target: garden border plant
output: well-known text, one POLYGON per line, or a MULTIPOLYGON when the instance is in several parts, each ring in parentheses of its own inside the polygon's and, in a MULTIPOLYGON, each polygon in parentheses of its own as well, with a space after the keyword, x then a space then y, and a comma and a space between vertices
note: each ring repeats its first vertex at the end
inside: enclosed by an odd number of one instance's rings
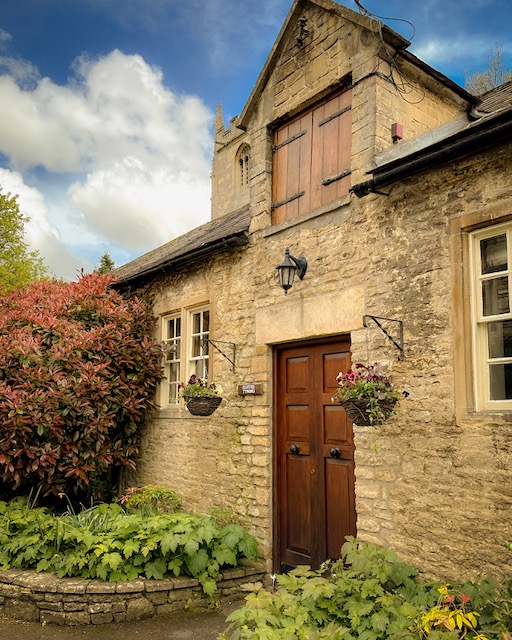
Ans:
POLYGON ((195 577, 206 594, 212 596, 216 589, 216 582, 223 567, 236 567, 243 558, 255 560, 259 554, 256 539, 235 523, 219 528, 211 516, 181 513, 148 516, 143 513, 127 514, 119 504, 102 504, 74 515, 54 516, 46 508, 31 508, 25 498, 17 498, 9 503, 0 502, 0 568, 28 568, 40 571, 53 571, 60 577, 96 578, 113 581, 133 580, 140 576, 148 578, 161 579, 169 575, 195 577))
POLYGON ((460 640, 465 637, 469 640, 511 640, 506 631, 512 623, 512 583, 501 587, 494 580, 484 580, 477 584, 471 582, 449 585, 438 582, 421 582, 415 568, 399 561, 394 551, 349 537, 343 546, 341 561, 325 563, 318 572, 305 567, 299 567, 284 575, 272 575, 273 587, 268 590, 258 585, 247 597, 245 604, 229 616, 230 628, 220 636, 221 640, 392 640, 420 638, 434 640, 460 640))

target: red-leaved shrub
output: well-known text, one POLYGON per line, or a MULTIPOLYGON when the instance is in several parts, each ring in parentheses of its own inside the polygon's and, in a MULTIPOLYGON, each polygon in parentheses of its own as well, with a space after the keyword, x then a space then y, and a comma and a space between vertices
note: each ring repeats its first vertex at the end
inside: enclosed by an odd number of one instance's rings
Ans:
POLYGON ((115 469, 134 466, 140 443, 140 429, 152 408, 155 389, 161 374, 159 346, 151 337, 154 321, 147 305, 136 298, 127 299, 109 287, 112 277, 96 274, 82 275, 79 281, 67 284, 55 281, 42 282, 0 298, 0 481, 4 488, 23 494, 36 487, 46 494, 63 492, 77 496, 87 495, 91 484, 98 483, 115 469))

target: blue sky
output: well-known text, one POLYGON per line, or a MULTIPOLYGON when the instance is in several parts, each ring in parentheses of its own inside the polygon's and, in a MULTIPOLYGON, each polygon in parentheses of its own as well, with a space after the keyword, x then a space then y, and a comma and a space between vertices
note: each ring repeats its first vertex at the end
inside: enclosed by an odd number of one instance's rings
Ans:
MULTIPOLYGON (((0 184, 4 192, 17 193, 23 212, 32 218, 26 229, 31 246, 38 248, 55 275, 73 279, 80 268, 91 270, 106 249, 119 265, 208 220, 213 121, 217 102, 222 104, 225 122, 240 112, 292 4, 291 0, 47 0, 2 0, 0 19, 0 184)), ((499 43, 509 64, 512 57, 512 3, 508 0, 361 0, 365 7, 413 42, 409 50, 462 85, 466 68, 470 73, 484 68, 494 47, 499 43)), ((357 11, 355 0, 344 0, 340 3, 357 11)))

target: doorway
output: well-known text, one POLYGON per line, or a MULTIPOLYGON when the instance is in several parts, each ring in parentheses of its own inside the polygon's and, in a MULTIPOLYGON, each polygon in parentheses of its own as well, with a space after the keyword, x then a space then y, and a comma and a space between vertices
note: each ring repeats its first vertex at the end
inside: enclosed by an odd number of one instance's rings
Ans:
POLYGON ((353 426, 340 404, 332 403, 331 399, 337 387, 336 377, 340 371, 348 371, 351 359, 349 338, 338 338, 333 340, 280 346, 275 349, 274 371, 275 409, 274 452, 274 568, 279 572, 303 563, 316 568, 327 558, 338 558, 346 535, 356 535, 353 426))

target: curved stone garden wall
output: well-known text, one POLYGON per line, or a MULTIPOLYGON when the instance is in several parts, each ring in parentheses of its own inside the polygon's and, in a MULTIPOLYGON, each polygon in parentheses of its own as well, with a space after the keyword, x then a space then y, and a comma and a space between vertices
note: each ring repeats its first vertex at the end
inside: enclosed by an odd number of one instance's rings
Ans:
MULTIPOLYGON (((122 582, 107 582, 74 578, 57 578, 54 574, 18 569, 11 569, 6 571, 0 571, 0 614, 20 620, 61 625, 96 625, 136 620, 173 612, 189 607, 206 607, 210 602, 209 598, 204 594, 196 579, 184 577, 159 580, 144 579, 122 582)), ((241 598, 244 594, 242 587, 249 582, 263 581, 265 573, 263 564, 229 569, 223 572, 213 599, 220 600, 241 598)))

